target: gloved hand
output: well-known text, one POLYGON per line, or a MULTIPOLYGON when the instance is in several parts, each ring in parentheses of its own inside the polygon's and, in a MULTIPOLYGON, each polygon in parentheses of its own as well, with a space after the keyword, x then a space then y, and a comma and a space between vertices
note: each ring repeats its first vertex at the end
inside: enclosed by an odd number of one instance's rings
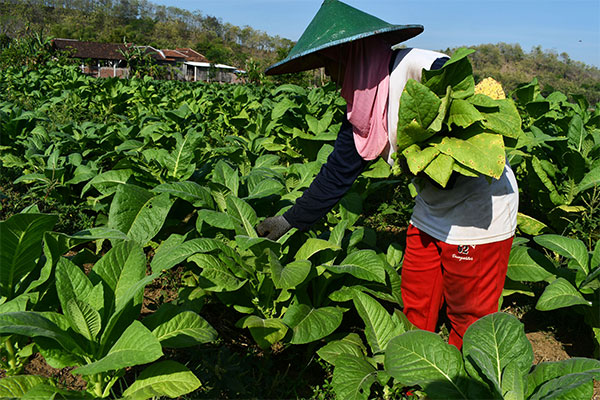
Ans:
POLYGON ((266 237, 272 240, 278 240, 282 236, 293 227, 288 223, 288 221, 281 215, 279 216, 271 217, 267 218, 256 227, 256 231, 260 237, 266 237))

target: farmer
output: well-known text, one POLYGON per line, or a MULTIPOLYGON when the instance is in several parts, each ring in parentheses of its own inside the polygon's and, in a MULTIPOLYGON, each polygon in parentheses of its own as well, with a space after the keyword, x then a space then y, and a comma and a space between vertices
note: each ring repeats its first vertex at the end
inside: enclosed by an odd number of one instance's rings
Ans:
MULTIPOLYGON (((326 0, 286 59, 266 69, 267 75, 296 72, 321 67, 341 86, 341 94, 347 103, 347 111, 331 154, 310 186, 289 210, 282 215, 267 218, 256 227, 259 234, 275 241, 292 227, 305 230, 330 211, 349 189, 370 160, 382 156, 392 165, 391 155, 395 152, 399 102, 404 86, 409 79, 420 81, 422 69, 439 69, 449 59, 445 54, 417 49, 392 50, 392 45, 408 40, 424 31, 421 25, 392 25, 336 0, 326 0)), ((401 291, 406 317, 419 328, 434 332, 443 302, 451 324, 449 342, 461 349, 463 335, 470 324, 483 316, 497 311, 506 273, 510 249, 516 227, 518 192, 513 172, 507 163, 500 179, 489 182, 483 177, 473 178, 457 175, 444 190, 432 181, 417 184, 418 193, 407 232, 406 247, 401 273, 401 291)))

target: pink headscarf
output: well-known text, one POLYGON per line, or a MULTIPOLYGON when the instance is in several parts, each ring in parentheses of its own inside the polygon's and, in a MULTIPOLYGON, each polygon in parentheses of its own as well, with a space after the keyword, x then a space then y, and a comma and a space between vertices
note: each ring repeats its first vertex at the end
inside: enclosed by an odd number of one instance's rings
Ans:
POLYGON ((391 47, 380 40, 363 39, 352 43, 345 65, 345 74, 341 94, 347 103, 347 116, 349 121, 353 126, 354 140, 357 151, 364 160, 373 160, 381 154, 388 142, 387 116, 389 85, 389 65, 392 53, 391 47))

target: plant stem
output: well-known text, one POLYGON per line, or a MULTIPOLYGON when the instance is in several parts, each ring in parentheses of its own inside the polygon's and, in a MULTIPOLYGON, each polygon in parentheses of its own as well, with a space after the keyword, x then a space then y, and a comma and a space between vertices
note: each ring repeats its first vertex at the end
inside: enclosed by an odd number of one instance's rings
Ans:
POLYGON ((95 384, 94 388, 94 392, 96 396, 100 398, 103 397, 102 379, 102 375, 103 374, 99 373, 94 376, 94 384, 95 384))
POLYGON ((15 370, 17 366, 17 362, 15 354, 15 350, 9 336, 9 338, 6 339, 5 343, 5 347, 9 356, 8 363, 11 370, 15 370))

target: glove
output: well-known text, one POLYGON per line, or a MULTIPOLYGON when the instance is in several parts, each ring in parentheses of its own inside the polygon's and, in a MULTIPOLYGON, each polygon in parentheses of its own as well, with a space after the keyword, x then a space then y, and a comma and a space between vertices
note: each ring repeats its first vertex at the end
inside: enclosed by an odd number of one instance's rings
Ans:
POLYGON ((267 218, 256 227, 256 231, 260 237, 266 237, 272 240, 278 240, 282 236, 293 227, 288 223, 288 221, 281 215, 279 216, 271 217, 267 218))

